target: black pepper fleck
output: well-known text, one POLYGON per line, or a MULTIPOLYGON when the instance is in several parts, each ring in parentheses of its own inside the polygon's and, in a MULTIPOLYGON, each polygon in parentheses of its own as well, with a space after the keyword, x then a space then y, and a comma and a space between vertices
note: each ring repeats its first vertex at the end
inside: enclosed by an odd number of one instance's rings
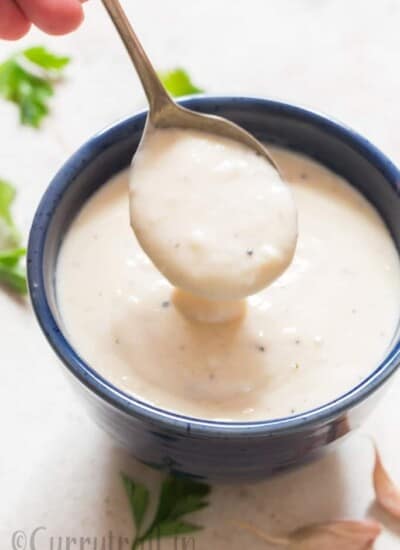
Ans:
POLYGON ((161 305, 162 305, 162 308, 168 308, 170 306, 170 302, 168 301, 163 301, 161 305))
POLYGON ((308 177, 309 176, 305 173, 301 173, 300 176, 300 177, 302 180, 306 180, 308 177))
POLYGON ((119 338, 115 338, 115 341, 114 341, 117 346, 118 344, 119 346, 120 342, 119 338))
POLYGON ((260 352, 265 352, 265 346, 261 345, 258 345, 257 348, 260 352))
POLYGON ((253 257, 254 251, 252 249, 248 249, 246 252, 247 255, 251 257, 252 255, 253 257))
POLYGON ((300 339, 296 339, 295 342, 296 345, 299 345, 300 343, 300 339))

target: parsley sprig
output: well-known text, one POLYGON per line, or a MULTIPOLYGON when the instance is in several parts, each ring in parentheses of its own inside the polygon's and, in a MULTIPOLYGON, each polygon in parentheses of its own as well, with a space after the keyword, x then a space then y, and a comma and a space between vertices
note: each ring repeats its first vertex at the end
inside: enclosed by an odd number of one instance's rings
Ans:
POLYGON ((205 91, 193 84, 189 75, 184 69, 180 68, 174 69, 158 73, 161 80, 165 87, 170 93, 172 96, 177 97, 188 95, 203 93, 205 91))
POLYGON ((201 530, 202 526, 189 522, 182 518, 188 514, 200 510, 208 505, 206 498, 209 494, 211 489, 208 485, 199 482, 178 478, 171 476, 165 479, 162 484, 156 513, 148 528, 142 529, 150 501, 149 489, 122 473, 122 479, 129 502, 136 531, 135 538, 131 550, 135 550, 146 541, 167 537, 188 534, 201 530))
POLYGON ((16 192, 14 187, 6 181, 0 180, 0 283, 6 286, 15 292, 23 295, 27 293, 27 287, 25 269, 20 263, 26 253, 26 249, 21 246, 21 237, 14 223, 11 212, 11 207, 15 197, 16 192))
POLYGON ((0 65, 0 95, 17 105, 19 109, 21 124, 39 128, 43 118, 49 113, 48 100, 54 93, 54 83, 70 60, 68 57, 55 55, 42 46, 35 46, 13 55, 0 65))

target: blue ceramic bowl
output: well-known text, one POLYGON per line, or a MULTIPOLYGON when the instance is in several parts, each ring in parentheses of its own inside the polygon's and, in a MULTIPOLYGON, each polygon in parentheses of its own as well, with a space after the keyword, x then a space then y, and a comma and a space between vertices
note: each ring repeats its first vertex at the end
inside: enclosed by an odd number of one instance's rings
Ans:
MULTIPOLYGON (((143 112, 116 124, 92 138, 72 156, 56 176, 46 191, 35 216, 30 236, 28 256, 28 272, 31 297, 38 321, 50 344, 69 372, 74 383, 97 422, 121 444, 140 460, 150 465, 177 473, 224 482, 257 480, 315 457, 358 425, 374 404, 382 386, 396 370, 400 359, 399 337, 393 341, 390 352, 372 374, 352 390, 326 405, 299 415, 275 420, 242 423, 202 421, 165 411, 134 398, 115 387, 96 372, 95 365, 86 364, 69 342, 63 331, 57 304, 55 281, 57 257, 60 245, 71 221, 88 198, 115 173, 128 166, 139 142, 147 114, 143 112)), ((309 155, 344 177, 373 203, 384 219, 398 247, 400 243, 400 220, 399 173, 395 166, 367 140, 328 118, 305 109, 272 100, 238 97, 194 97, 181 103, 199 112, 218 114, 234 121, 254 134, 261 140, 280 145, 309 155)))

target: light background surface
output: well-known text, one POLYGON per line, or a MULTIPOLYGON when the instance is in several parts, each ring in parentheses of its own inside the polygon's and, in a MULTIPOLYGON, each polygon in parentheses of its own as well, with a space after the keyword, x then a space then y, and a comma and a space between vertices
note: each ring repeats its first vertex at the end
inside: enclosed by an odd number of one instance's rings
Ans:
MULTIPOLYGON (((211 93, 262 95, 286 99, 331 114, 367 136, 400 164, 400 3, 396 0, 216 0, 188 1, 127 0, 122 2, 158 69, 180 65, 190 70, 196 83, 211 93)), ((31 309, 0 292, 0 429, 2 434, 0 456, 0 548, 9 550, 13 531, 21 529, 28 534, 37 526, 48 528, 41 538, 40 550, 50 548, 50 537, 102 537, 112 530, 115 535, 131 536, 132 524, 118 474, 121 469, 157 487, 159 475, 133 461, 88 419, 37 327, 31 309)), ((143 95, 125 52, 98 1, 91 0, 86 6, 86 24, 74 35, 54 39, 33 31, 21 44, 0 43, 0 58, 23 45, 43 44, 74 57, 65 82, 60 85, 53 102, 53 113, 40 132, 19 126, 15 107, 0 100, 0 176, 17 184, 19 191, 15 214, 26 235, 36 206, 47 184, 61 164, 91 134, 145 105, 143 95)), ((326 459, 302 469, 259 484, 214 488, 210 507, 195 517, 208 528, 196 538, 196 550, 263 549, 266 545, 228 523, 238 517, 270 531, 285 531, 306 523, 344 517, 360 518, 369 515, 385 522, 387 529, 375 547, 379 550, 397 550, 400 546, 400 527, 374 507, 371 483, 372 453, 370 440, 359 432, 326 459)), ((399 418, 400 381, 398 376, 362 431, 376 437, 391 474, 400 483, 400 455, 399 418)), ((161 550, 173 547, 163 541, 161 550)))

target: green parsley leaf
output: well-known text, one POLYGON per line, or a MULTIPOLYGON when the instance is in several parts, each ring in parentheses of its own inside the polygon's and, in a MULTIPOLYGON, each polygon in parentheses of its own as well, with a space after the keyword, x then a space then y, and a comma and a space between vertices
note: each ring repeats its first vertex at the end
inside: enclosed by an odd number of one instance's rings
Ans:
POLYGON ((172 96, 177 97, 188 95, 203 93, 204 91, 203 89, 199 88, 193 84, 189 75, 184 69, 180 68, 158 73, 161 80, 167 91, 171 93, 172 96))
POLYGON ((11 266, 4 264, 0 260, 0 283, 8 287, 15 292, 24 295, 27 293, 26 273, 24 268, 18 265, 11 266))
POLYGON ((204 501, 197 496, 192 495, 188 495, 178 501, 172 510, 170 514, 170 518, 178 518, 189 513, 197 511, 208 506, 208 502, 204 501))
POLYGON ((0 263, 4 266, 15 266, 19 261, 22 258, 26 255, 26 248, 15 248, 13 249, 0 250, 0 263))
POLYGON ((201 483, 174 477, 171 476, 164 481, 162 485, 158 509, 156 515, 155 522, 159 523, 164 520, 175 519, 193 511, 200 509, 209 504, 203 500, 210 492, 209 486, 201 483))
POLYGON ((11 206, 16 194, 13 186, 9 183, 3 180, 0 180, 0 215, 7 223, 11 225, 12 223, 11 206))
POLYGON ((137 549, 143 542, 154 539, 160 539, 164 537, 176 536, 195 532, 201 530, 202 526, 191 523, 181 519, 183 516, 206 507, 208 503, 205 499, 210 493, 210 487, 203 483, 170 476, 163 481, 161 488, 156 514, 150 525, 145 531, 141 532, 144 517, 148 509, 149 497, 148 491, 144 486, 133 481, 128 476, 122 475, 123 482, 130 504, 132 514, 136 528, 136 536, 131 550, 137 549))
POLYGON ((55 70, 59 72, 69 62, 69 58, 56 56, 40 46, 23 51, 11 57, 0 65, 0 94, 5 99, 14 103, 19 107, 21 124, 38 128, 44 117, 49 113, 48 102, 49 98, 54 94, 54 83, 52 79, 55 70), (41 68, 43 74, 39 76, 31 71, 22 62, 27 59, 32 63, 41 68))
POLYGON ((45 47, 41 46, 36 46, 25 50, 23 54, 29 61, 44 69, 49 70, 60 70, 67 66, 70 62, 70 58, 66 56, 60 56, 48 51, 45 47))
POLYGON ((20 265, 20 261, 26 255, 26 250, 20 246, 20 235, 16 228, 12 217, 11 208, 15 195, 15 190, 13 186, 7 182, 0 180, 0 283, 6 285, 12 290, 23 295, 27 293, 27 288, 25 268, 20 265))
POLYGON ((6 181, 0 180, 0 250, 11 248, 19 247, 20 243, 20 236, 14 224, 11 212, 11 206, 15 196, 15 190, 13 186, 6 181))
POLYGON ((124 474, 122 474, 122 479, 129 501, 137 532, 139 532, 141 528, 143 520, 148 508, 149 500, 149 490, 141 484, 134 481, 124 474))

